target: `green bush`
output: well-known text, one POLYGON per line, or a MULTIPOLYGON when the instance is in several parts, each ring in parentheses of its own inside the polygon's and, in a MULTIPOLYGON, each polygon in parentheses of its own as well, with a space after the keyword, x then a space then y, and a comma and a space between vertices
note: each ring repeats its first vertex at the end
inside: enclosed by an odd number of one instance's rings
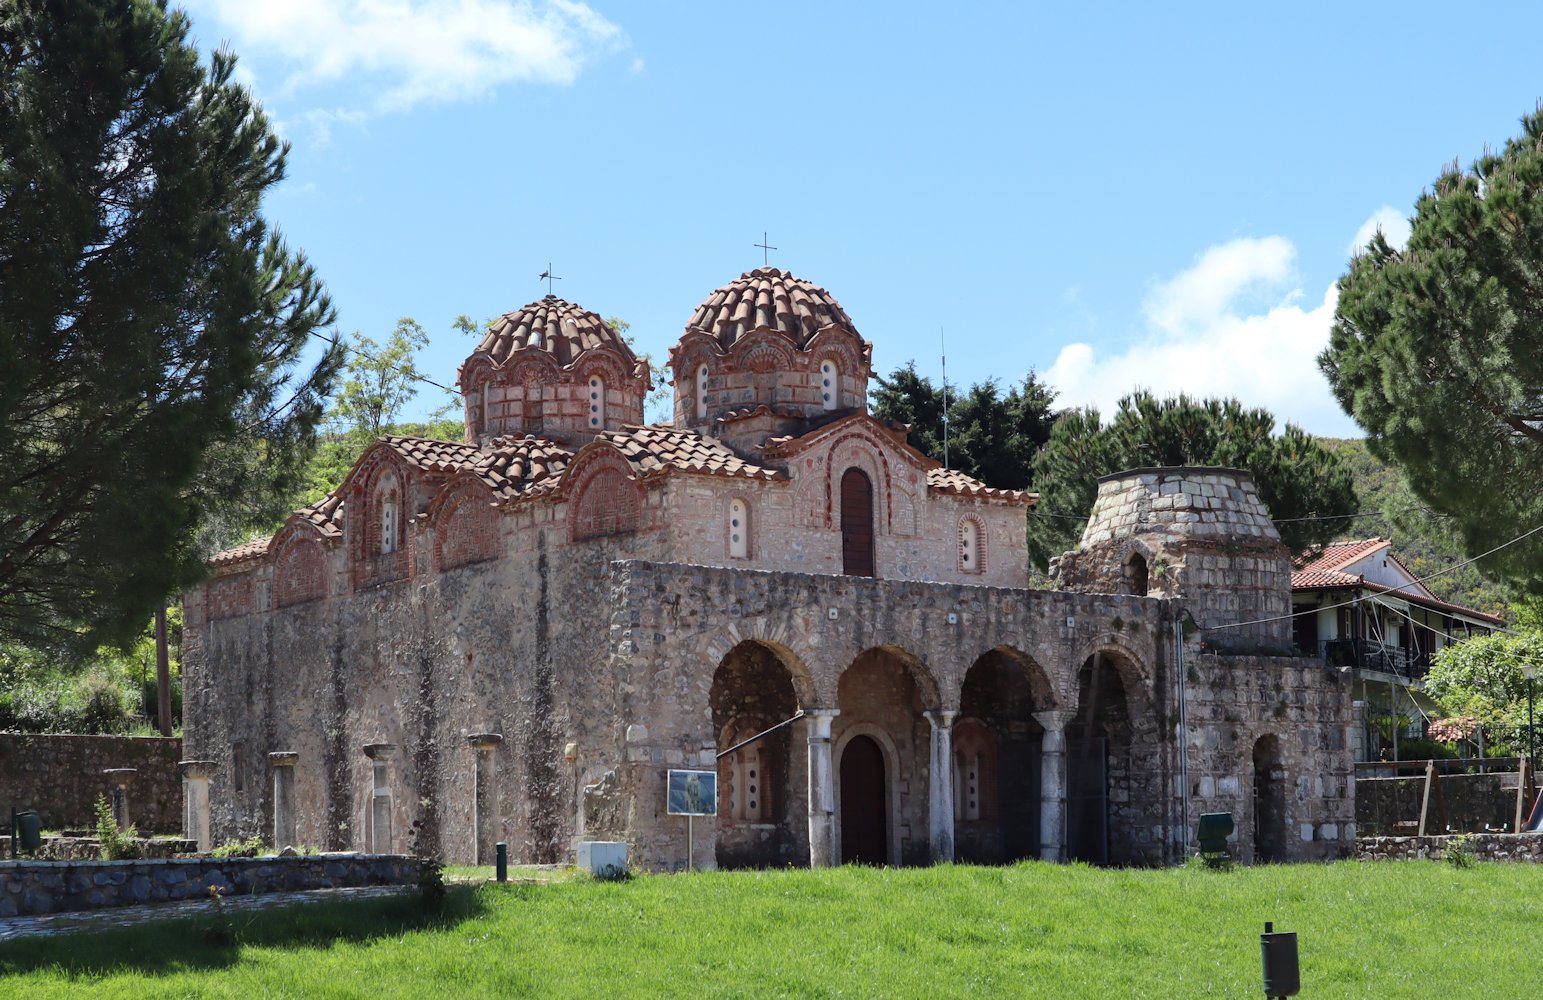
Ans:
POLYGON ((1398 748, 1398 760, 1436 760, 1457 759, 1459 755, 1452 745, 1425 739, 1400 741, 1398 748))
POLYGON ((139 857, 140 850, 137 840, 137 830, 132 824, 125 830, 120 831, 114 818, 110 804, 105 796, 99 796, 94 807, 96 818, 96 829, 101 860, 108 861, 134 859, 139 857))

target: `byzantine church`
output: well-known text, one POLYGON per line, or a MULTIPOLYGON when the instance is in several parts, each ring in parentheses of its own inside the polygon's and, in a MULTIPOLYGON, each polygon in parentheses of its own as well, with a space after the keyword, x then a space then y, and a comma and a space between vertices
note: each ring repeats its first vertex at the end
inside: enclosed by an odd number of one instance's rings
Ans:
POLYGON ((295 512, 275 535, 214 556, 209 579, 184 595, 185 746, 206 794, 212 838, 251 837, 330 850, 415 851, 456 863, 489 862, 498 841, 516 862, 565 862, 584 841, 622 841, 643 868, 800 866, 1079 859, 1104 865, 1182 862, 1201 812, 1231 812, 1237 823, 1234 854, 1246 861, 1342 857, 1354 841, 1350 682, 1291 647, 1290 559, 1246 472, 1219 468, 1140 468, 1104 478, 1080 545, 1052 565, 1054 589, 1029 589, 1024 527, 1035 493, 991 488, 931 459, 907 443, 907 428, 867 412, 872 346, 826 289, 767 266, 717 288, 691 314, 670 354, 675 416, 667 425, 643 423, 650 369, 598 314, 550 295, 497 319, 459 371, 466 435, 459 443, 388 434, 369 447, 325 501, 295 512), (667 773, 680 769, 717 772, 717 815, 687 819, 666 809, 667 773))

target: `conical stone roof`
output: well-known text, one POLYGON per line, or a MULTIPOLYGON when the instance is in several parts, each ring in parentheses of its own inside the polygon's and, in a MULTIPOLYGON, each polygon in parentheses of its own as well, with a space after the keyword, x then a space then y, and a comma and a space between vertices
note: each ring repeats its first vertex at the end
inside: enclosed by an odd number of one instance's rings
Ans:
POLYGON ((503 315, 489 327, 473 355, 486 355, 497 368, 505 365, 517 353, 532 348, 548 352, 561 367, 568 367, 586 350, 600 346, 607 346, 619 352, 633 366, 637 359, 623 338, 598 314, 552 295, 503 315))
POLYGON ((821 330, 840 328, 857 336, 857 331, 841 306, 825 289, 776 268, 766 267, 746 272, 734 281, 714 291, 696 310, 686 325, 686 333, 699 332, 714 337, 725 350, 750 333, 762 330, 772 330, 785 336, 801 350, 821 330))

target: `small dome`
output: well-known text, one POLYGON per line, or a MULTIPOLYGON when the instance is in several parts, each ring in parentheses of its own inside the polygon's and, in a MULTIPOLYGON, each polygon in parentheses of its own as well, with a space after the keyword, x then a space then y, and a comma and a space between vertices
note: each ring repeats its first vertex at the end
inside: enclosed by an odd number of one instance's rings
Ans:
POLYGON ((776 268, 760 268, 742 274, 740 278, 716 290, 699 306, 686 325, 686 332, 701 332, 713 337, 725 350, 752 331, 769 330, 781 333, 802 350, 818 332, 836 327, 857 335, 855 327, 840 305, 825 289, 776 268))
POLYGON ((503 315, 489 327, 473 354, 485 354, 497 368, 507 364, 513 355, 525 349, 535 348, 548 352, 560 366, 567 368, 586 350, 601 346, 609 347, 619 352, 632 367, 638 361, 623 338, 598 314, 552 295, 548 295, 542 299, 503 315))

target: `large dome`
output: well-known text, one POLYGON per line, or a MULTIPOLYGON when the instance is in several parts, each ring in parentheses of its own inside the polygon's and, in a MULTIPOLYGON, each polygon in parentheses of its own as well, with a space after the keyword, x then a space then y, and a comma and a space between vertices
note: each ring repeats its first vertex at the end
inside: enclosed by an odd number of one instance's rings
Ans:
POLYGON ((837 328, 857 335, 857 331, 841 306, 825 289, 778 269, 769 267, 752 270, 713 292, 697 309, 686 325, 686 333, 699 332, 715 338, 725 350, 747 334, 760 330, 772 330, 790 338, 799 349, 804 349, 815 335, 823 330, 837 328))
POLYGON ((637 359, 622 337, 598 314, 552 295, 508 313, 491 324, 473 354, 485 354, 496 367, 502 367, 518 352, 532 348, 547 351, 560 366, 567 368, 586 350, 600 346, 611 347, 634 365, 637 359))

